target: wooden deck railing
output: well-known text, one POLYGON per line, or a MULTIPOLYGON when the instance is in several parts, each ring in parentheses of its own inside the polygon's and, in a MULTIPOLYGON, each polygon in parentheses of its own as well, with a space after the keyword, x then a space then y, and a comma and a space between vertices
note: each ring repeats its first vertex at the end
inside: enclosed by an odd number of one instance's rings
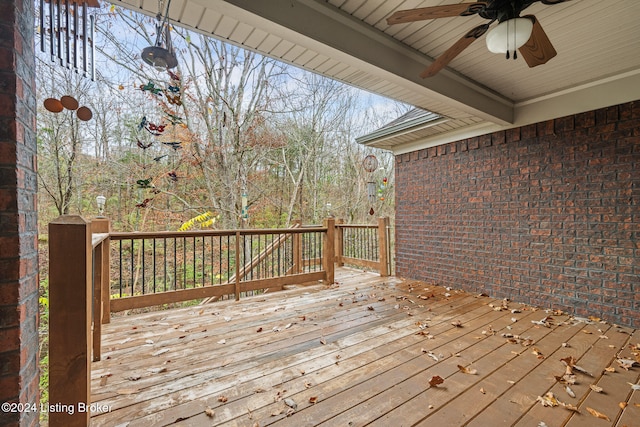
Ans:
POLYGON ((390 251, 390 227, 389 218, 379 218, 377 225, 347 225, 338 220, 336 224, 336 249, 335 262, 340 266, 347 264, 367 268, 374 271, 378 271, 381 276, 387 276, 391 274, 390 251))
MULTIPOLYGON (((78 405, 91 403, 90 377, 92 360, 100 360, 101 324, 110 322, 110 312, 197 299, 241 297, 255 292, 281 289, 286 285, 322 281, 330 284, 335 281, 335 265, 349 264, 377 270, 384 276, 389 275, 389 221, 383 218, 374 226, 337 224, 333 218, 325 220, 323 226, 257 230, 222 230, 179 232, 145 232, 125 233, 111 232, 108 219, 100 217, 89 223, 80 216, 62 216, 49 224, 49 264, 50 319, 49 348, 49 401, 78 409, 78 405)), ((89 421, 89 412, 75 411, 50 412, 49 426, 87 426, 89 421)))

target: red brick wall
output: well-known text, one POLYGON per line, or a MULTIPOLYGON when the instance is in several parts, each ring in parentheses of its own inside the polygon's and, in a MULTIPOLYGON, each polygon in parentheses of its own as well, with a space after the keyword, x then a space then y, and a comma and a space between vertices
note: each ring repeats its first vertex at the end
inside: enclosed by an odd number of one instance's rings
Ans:
POLYGON ((397 156, 396 161, 396 249, 398 276, 418 279, 544 307, 564 310, 581 316, 594 315, 619 324, 640 327, 640 101, 630 103, 499 132, 397 156))
MULTIPOLYGON (((37 183, 36 168, 34 49, 33 45, 34 5, 33 0, 2 0, 0 4, 0 402, 14 402, 38 404, 38 277, 36 187, 37 183)), ((12 413, 0 410, 0 426, 29 426, 38 424, 39 412, 12 413)))

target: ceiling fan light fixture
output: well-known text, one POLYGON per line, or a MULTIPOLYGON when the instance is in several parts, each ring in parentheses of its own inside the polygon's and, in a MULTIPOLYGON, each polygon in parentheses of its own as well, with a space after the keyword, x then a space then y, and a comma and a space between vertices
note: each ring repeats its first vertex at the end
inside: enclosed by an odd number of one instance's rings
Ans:
POLYGON ((524 18, 513 18, 502 22, 487 33, 486 42, 488 50, 493 53, 503 53, 513 52, 527 42, 531 36, 533 28, 533 23, 530 19, 524 18))

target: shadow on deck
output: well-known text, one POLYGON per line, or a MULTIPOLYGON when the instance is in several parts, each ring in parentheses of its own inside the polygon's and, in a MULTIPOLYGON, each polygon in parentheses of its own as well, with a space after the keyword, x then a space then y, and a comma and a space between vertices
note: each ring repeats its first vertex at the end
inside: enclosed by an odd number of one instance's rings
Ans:
POLYGON ((640 332, 585 319, 581 319, 414 281, 406 281, 339 267, 335 286, 315 285, 233 301, 115 318, 103 328, 103 360, 92 364, 92 401, 108 412, 92 414, 92 426, 236 425, 241 426, 364 426, 462 426, 640 426, 640 392, 629 386, 639 382, 640 368, 623 369, 616 359, 638 360, 640 332), (567 369, 561 359, 570 357, 590 375, 577 372, 570 392, 553 377, 563 375, 567 369), (535 399, 548 393, 577 408, 576 412, 561 406, 545 407, 535 399), (591 408, 610 420, 595 418, 591 408), (436 375, 445 381, 433 386, 436 375))

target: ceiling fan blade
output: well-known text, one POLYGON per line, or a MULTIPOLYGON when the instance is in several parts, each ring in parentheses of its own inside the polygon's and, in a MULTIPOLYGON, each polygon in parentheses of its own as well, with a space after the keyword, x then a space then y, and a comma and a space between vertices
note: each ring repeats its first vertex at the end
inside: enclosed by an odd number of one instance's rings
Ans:
POLYGON ((535 16, 531 15, 527 15, 522 18, 529 18, 533 23, 532 33, 528 41, 522 46, 519 49, 520 54, 525 60, 530 68, 544 64, 557 55, 556 51, 543 28, 535 16))
POLYGON ((398 24, 445 17, 463 16, 467 16, 475 14, 484 9, 488 4, 484 2, 476 2, 472 3, 468 3, 445 5, 404 10, 398 11, 392 14, 387 20, 388 25, 398 24))
POLYGON ((465 49, 474 41, 485 33, 489 29, 489 24, 484 24, 474 28, 468 32, 452 46, 435 60, 431 65, 420 74, 421 79, 434 76, 436 74, 465 49))

